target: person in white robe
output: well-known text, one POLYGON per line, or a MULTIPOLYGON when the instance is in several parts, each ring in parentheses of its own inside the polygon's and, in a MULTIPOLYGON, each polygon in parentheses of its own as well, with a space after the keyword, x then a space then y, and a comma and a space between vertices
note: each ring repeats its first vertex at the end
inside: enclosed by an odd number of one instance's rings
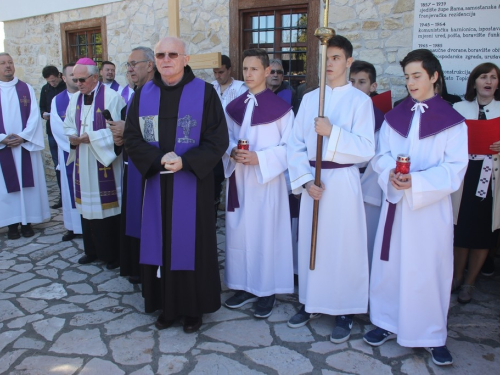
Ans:
POLYGON ((287 168, 286 154, 287 140, 292 127, 294 116, 291 106, 266 88, 265 78, 269 73, 269 57, 263 49, 253 49, 244 52, 243 70, 249 91, 231 102, 226 108, 230 142, 229 148, 223 158, 225 174, 229 179, 226 190, 226 251, 225 282, 228 287, 237 290, 236 294, 225 302, 225 307, 236 308, 250 302, 258 301, 254 314, 258 318, 266 318, 271 315, 277 293, 293 293, 293 267, 289 209, 287 188, 284 173, 287 168), (249 151, 236 149, 240 138, 249 141, 249 151))
POLYGON ((369 161, 375 153, 374 138, 374 118, 372 100, 347 81, 346 72, 352 61, 352 44, 345 38, 338 35, 328 42, 324 118, 318 118, 319 88, 304 95, 288 145, 288 161, 291 185, 295 194, 302 194, 299 218, 298 266, 299 276, 299 300, 304 306, 288 322, 289 328, 301 327, 320 313, 336 316, 336 325, 329 339, 336 344, 349 340, 354 314, 367 313, 368 304, 368 284, 369 278, 365 216, 358 164, 369 161), (309 270, 314 200, 319 200, 319 207, 315 270, 309 270), (314 185, 317 137, 318 133, 323 136, 321 187, 314 185))
MULTIPOLYGON (((367 232, 369 269, 371 269, 371 265, 373 250, 373 246, 380 216, 380 210, 382 202, 382 191, 378 184, 378 175, 373 171, 372 160, 368 163, 363 163, 359 165, 361 177, 361 184, 363 195, 365 209, 367 232)), ((365 61, 357 60, 350 66, 349 79, 354 87, 371 97, 378 95, 376 91, 377 86, 376 77, 376 68, 370 63, 365 61)), ((378 145, 379 131, 384 119, 384 113, 374 105, 375 131, 375 150, 378 145)))
POLYGON ((72 162, 76 157, 74 173, 76 205, 82 217, 82 226, 85 254, 78 262, 84 264, 100 259, 107 262, 107 269, 113 269, 119 267, 119 257, 121 197, 122 156, 116 154, 112 132, 106 123, 102 114, 102 110, 96 102, 104 90, 103 107, 108 110, 113 119, 120 119, 121 111, 125 104, 123 99, 116 91, 106 88, 102 83, 98 82, 98 73, 96 65, 91 59, 81 58, 74 67, 73 73, 80 92, 71 98, 64 123, 64 132, 69 138, 72 152, 67 162, 72 162), (103 190, 102 181, 110 175, 114 187, 108 190, 103 190), (97 131, 94 122, 101 127, 97 131), (80 119, 75 118, 80 111, 80 119), (75 157, 77 147, 79 155, 75 157), (78 188, 82 194, 78 197, 78 188), (76 125, 81 122, 81 129, 76 125), (98 166, 97 162, 101 163, 103 167, 98 166))
POLYGON ((58 103, 64 103, 69 102, 74 93, 78 91, 77 85, 72 80, 73 76, 74 62, 64 66, 62 74, 62 78, 66 84, 67 89, 58 95, 66 95, 68 99, 64 100, 56 100, 57 96, 53 98, 51 106, 51 129, 58 146, 58 168, 61 172, 61 192, 62 204, 63 222, 67 232, 63 234, 62 241, 69 241, 73 239, 75 235, 82 234, 81 217, 75 205, 73 209, 74 196, 73 179, 68 180, 66 170, 66 163, 65 152, 67 156, 71 152, 69 140, 64 131, 64 123, 66 108, 58 108, 58 103), (63 118, 59 115, 63 113, 63 118))
POLYGON ((0 153, 12 153, 14 165, 9 166, 17 173, 19 190, 9 192, 7 185, 13 182, 5 179, 8 166, 0 162, 0 227, 9 226, 8 239, 16 239, 20 237, 18 227, 21 223, 21 233, 25 238, 35 235, 30 223, 40 223, 50 218, 50 213, 42 155, 42 151, 45 147, 42 124, 39 109, 33 88, 15 77, 15 67, 12 57, 7 53, 0 53, 0 113, 2 124, 0 132, 0 153), (22 159, 23 149, 29 151, 29 156, 31 160, 31 168, 34 186, 30 187, 23 187, 23 166, 22 159), (29 116, 23 129, 22 112, 21 106, 29 106, 29 116), (18 97, 17 85, 23 85, 28 94, 18 97))
POLYGON ((377 328, 364 335, 364 341, 373 346, 378 346, 395 337, 400 345, 410 347, 425 347, 431 353, 434 363, 447 366, 453 362, 451 355, 445 345, 447 336, 447 319, 453 270, 453 220, 451 193, 459 188, 464 176, 468 161, 467 148, 467 131, 463 117, 433 91, 438 78, 439 61, 429 50, 416 50, 409 53, 401 63, 404 71, 410 96, 386 114, 384 123, 380 131, 379 148, 373 163, 375 172, 379 174, 379 184, 383 191, 384 197, 374 250, 370 284, 370 319, 377 328), (396 160, 400 153, 411 157, 410 174, 395 174, 396 160))

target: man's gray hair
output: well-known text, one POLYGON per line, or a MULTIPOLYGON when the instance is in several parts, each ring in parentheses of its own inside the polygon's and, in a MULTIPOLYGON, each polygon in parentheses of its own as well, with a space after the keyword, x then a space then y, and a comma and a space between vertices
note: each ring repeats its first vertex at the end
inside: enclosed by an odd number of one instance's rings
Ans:
POLYGON ((5 52, 0 52, 0 56, 8 56, 12 58, 12 57, 9 53, 5 52))
POLYGON ((99 73, 99 68, 95 65, 85 65, 87 66, 87 70, 89 74, 96 75, 100 74, 99 73))
MULTIPOLYGON (((160 43, 165 39, 170 39, 175 40, 180 43, 186 55, 190 55, 189 54, 187 51, 187 44, 181 39, 176 37, 172 37, 168 36, 163 38, 158 41, 154 48, 155 52, 160 43)), ((160 51, 163 52, 165 51, 160 51)))
POLYGON ((140 46, 133 48, 132 51, 142 51, 144 55, 146 60, 149 61, 153 62, 153 66, 155 66, 155 57, 154 52, 151 48, 142 46, 140 46))
POLYGON ((270 65, 277 64, 275 65, 280 65, 283 69, 283 65, 281 60, 279 59, 270 59, 269 62, 270 65))

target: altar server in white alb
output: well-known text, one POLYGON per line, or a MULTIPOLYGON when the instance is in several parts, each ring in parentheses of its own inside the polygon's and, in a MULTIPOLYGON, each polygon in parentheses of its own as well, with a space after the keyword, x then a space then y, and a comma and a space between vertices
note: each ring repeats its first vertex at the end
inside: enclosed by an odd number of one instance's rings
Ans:
POLYGON ((74 67, 73 78, 79 89, 79 93, 73 95, 68 106, 64 123, 65 134, 69 137, 72 153, 69 158, 68 162, 75 160, 74 176, 75 196, 76 205, 82 217, 82 227, 85 255, 79 259, 79 264, 87 264, 98 259, 107 262, 107 269, 113 269, 119 267, 120 224, 121 200, 122 156, 115 147, 112 133, 107 124, 103 115, 104 109, 109 110, 112 119, 120 119, 121 111, 125 104, 123 98, 115 91, 107 87, 98 81, 98 70, 94 61, 88 58, 81 58, 74 67))
POLYGON ((58 146, 58 168, 61 173, 61 192, 63 217, 64 227, 68 230, 62 237, 62 241, 70 241, 78 234, 82 234, 81 218, 80 214, 76 208, 74 192, 73 177, 74 162, 66 165, 71 150, 69 140, 64 131, 64 122, 69 102, 74 93, 78 91, 76 83, 72 81, 73 77, 74 62, 64 66, 62 76, 62 78, 66 84, 67 89, 55 96, 52 101, 51 106, 51 129, 58 146))
POLYGON ((225 284, 238 292, 224 303, 227 308, 238 308, 247 303, 258 301, 254 315, 258 318, 266 318, 271 315, 275 302, 275 293, 293 293, 293 266, 289 208, 287 187, 284 173, 287 168, 286 154, 287 142, 294 119, 292 107, 266 87, 266 78, 269 74, 269 58, 266 51, 258 48, 244 51, 243 72, 248 91, 226 106, 230 143, 229 147, 223 158, 225 174, 228 178, 226 212, 226 251, 225 284), (238 149, 238 142, 241 138, 249 142, 249 150, 238 149))
POLYGON ((21 224, 21 233, 25 238, 35 235, 30 223, 39 223, 50 218, 50 212, 41 152, 45 148, 41 118, 35 95, 32 87, 15 77, 15 67, 12 57, 7 53, 0 53, 0 227, 9 226, 8 239, 20 239, 19 224, 21 224))
POLYGON ((369 161, 375 153, 374 138, 374 116, 371 98, 347 82, 347 70, 352 62, 352 44, 344 37, 337 35, 329 41, 327 51, 325 99, 325 118, 318 118, 319 88, 305 95, 301 103, 287 149, 291 186, 294 194, 302 194, 299 219, 298 269, 299 273, 299 300, 304 305, 298 313, 289 320, 288 325, 293 328, 301 327, 320 313, 336 316, 336 326, 333 330, 330 339, 333 343, 340 343, 349 339, 353 322, 353 314, 366 313, 368 306, 368 284, 369 278, 365 216, 359 170, 355 164, 369 161), (319 200, 316 265, 315 271, 309 269, 311 243, 313 200, 319 200), (317 135, 323 135, 323 151, 321 169, 321 187, 314 185, 317 135))
POLYGON ((373 346, 378 346, 395 337, 400 345, 410 347, 425 347, 432 355, 433 362, 438 365, 448 365, 452 363, 452 357, 445 345, 447 337, 447 319, 453 270, 453 219, 451 194, 460 187, 468 164, 467 145, 467 131, 464 118, 435 92, 439 79, 439 60, 428 50, 423 49, 410 52, 401 62, 410 96, 395 108, 387 113, 379 135, 379 148, 373 162, 374 169, 379 175, 379 184, 385 194, 374 249, 371 273, 370 294, 370 316, 372 323, 378 327, 364 335, 364 341, 373 346), (410 155, 411 161, 409 174, 394 173, 398 154, 410 155))

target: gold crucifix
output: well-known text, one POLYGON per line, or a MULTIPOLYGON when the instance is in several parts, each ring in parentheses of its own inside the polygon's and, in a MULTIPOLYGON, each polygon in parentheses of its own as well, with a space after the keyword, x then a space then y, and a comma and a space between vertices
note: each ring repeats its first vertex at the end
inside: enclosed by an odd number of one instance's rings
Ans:
MULTIPOLYGON (((221 65, 221 52, 215 52, 213 53, 207 53, 203 54, 191 55, 189 65, 193 70, 219 68, 221 65)), ((169 32, 169 36, 180 38, 179 10, 179 0, 168 0, 168 10, 169 32)))
POLYGON ((28 100, 27 98, 24 94, 23 97, 23 99, 20 99, 20 102, 24 104, 25 108, 30 102, 29 98, 28 100))
POLYGON ((104 171, 104 178, 107 178, 108 177, 107 170, 111 170, 111 167, 102 167, 104 168, 99 168, 100 171, 104 171))

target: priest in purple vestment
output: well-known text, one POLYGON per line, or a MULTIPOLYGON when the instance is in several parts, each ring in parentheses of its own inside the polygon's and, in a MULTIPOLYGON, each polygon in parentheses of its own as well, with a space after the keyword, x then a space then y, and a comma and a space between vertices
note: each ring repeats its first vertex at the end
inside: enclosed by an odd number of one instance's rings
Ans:
POLYGON ((153 79, 137 90, 128 111, 124 134, 125 148, 129 158, 146 180, 142 213, 140 261, 144 265, 142 278, 146 312, 162 311, 155 324, 158 329, 166 329, 183 316, 183 328, 186 333, 195 332, 201 327, 203 314, 214 312, 220 308, 220 282, 213 203, 213 169, 228 147, 228 132, 225 117, 219 98, 212 85, 196 78, 188 64, 189 60, 184 42, 176 38, 168 37, 161 40, 155 47, 156 72, 153 79))

